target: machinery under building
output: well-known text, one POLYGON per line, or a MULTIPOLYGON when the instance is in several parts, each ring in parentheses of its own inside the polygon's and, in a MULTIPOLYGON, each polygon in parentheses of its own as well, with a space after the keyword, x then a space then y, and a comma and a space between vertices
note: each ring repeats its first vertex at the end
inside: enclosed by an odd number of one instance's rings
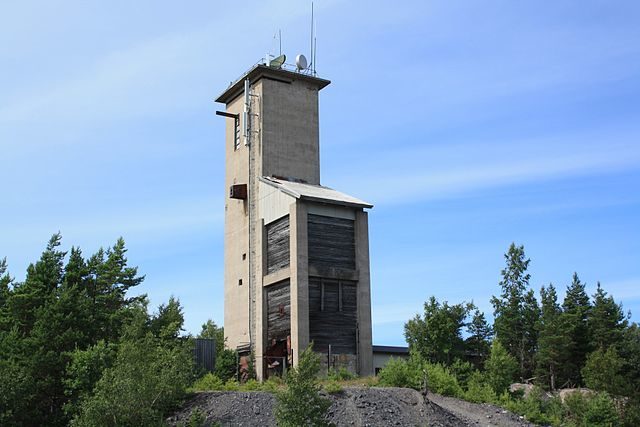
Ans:
POLYGON ((331 82, 317 77, 314 70, 307 68, 305 57, 299 57, 295 68, 285 66, 283 56, 254 66, 226 89, 216 100, 227 107, 217 115, 226 117, 225 231, 224 236, 224 322, 226 345, 244 355, 253 354, 257 378, 264 379, 297 364, 299 355, 312 342, 327 367, 344 368, 361 375, 373 374, 371 309, 367 210, 371 204, 320 184, 318 99, 320 91, 331 82))

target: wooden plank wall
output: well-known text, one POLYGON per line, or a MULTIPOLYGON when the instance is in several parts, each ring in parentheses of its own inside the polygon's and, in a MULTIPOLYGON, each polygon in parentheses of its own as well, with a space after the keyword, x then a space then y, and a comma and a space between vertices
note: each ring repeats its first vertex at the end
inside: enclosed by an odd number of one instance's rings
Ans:
POLYGON ((290 231, 289 222, 289 217, 288 215, 271 223, 266 226, 267 240, 267 274, 272 273, 288 266, 290 262, 290 240, 289 235, 290 231))
POLYGON ((266 288, 267 298, 267 337, 270 345, 272 339, 280 340, 285 339, 290 333, 290 284, 288 278, 287 280, 271 285, 266 288))
POLYGON ((309 277, 309 304, 310 340, 314 341, 314 351, 327 353, 329 344, 332 344, 332 353, 341 353, 356 354, 357 298, 357 282, 333 280, 309 277))
POLYGON ((308 214, 308 258, 310 266, 348 269, 355 270, 355 245, 354 222, 353 220, 325 216, 313 214, 308 214))

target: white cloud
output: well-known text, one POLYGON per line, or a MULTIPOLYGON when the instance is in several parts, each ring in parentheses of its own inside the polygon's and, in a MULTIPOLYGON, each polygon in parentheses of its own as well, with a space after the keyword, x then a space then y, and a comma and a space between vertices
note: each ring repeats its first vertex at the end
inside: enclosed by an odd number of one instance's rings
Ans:
POLYGON ((388 205, 457 197, 472 191, 476 192, 497 187, 608 173, 614 173, 640 168, 640 150, 636 142, 639 137, 632 132, 628 134, 592 135, 573 135, 562 137, 515 141, 495 144, 456 144, 444 149, 441 145, 432 150, 419 147, 398 148, 382 155, 378 152, 363 152, 357 164, 369 173, 352 174, 347 178, 337 176, 333 181, 350 183, 349 191, 378 205, 388 205), (370 174, 374 170, 380 171, 375 175, 370 174))

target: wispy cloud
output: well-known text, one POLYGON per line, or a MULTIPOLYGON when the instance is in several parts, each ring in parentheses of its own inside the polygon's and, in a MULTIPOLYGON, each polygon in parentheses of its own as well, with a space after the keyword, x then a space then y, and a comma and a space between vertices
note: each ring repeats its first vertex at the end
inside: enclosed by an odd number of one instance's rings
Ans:
POLYGON ((379 171, 374 177, 360 180, 352 174, 348 178, 340 176, 334 182, 344 181, 350 184, 350 191, 379 205, 410 203, 419 201, 459 197, 471 191, 479 191, 498 187, 617 172, 640 168, 640 146, 636 143, 640 136, 632 132, 620 135, 569 135, 566 140, 562 137, 533 139, 494 144, 457 144, 444 149, 440 146, 435 149, 419 147, 398 148, 381 157, 377 151, 375 158, 363 152, 357 164, 365 170, 375 170, 379 171))

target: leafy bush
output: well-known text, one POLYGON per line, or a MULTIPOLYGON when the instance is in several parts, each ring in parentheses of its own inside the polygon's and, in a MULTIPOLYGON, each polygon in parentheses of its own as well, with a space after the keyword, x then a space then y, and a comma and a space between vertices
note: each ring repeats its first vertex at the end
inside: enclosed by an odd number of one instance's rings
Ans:
POLYGON ((335 394, 340 393, 344 390, 341 384, 334 380, 331 380, 326 383, 325 383, 323 388, 326 392, 330 394, 335 394))
POLYGON ((279 377, 277 376, 273 376, 275 377, 271 377, 267 380, 262 383, 261 386, 262 391, 271 392, 276 392, 281 389, 284 385, 284 381, 279 377))
POLYGON ((440 364, 434 364, 426 363, 424 366, 427 372, 428 389, 433 392, 448 396, 462 397, 464 393, 455 376, 447 368, 440 364))
POLYGON ((601 348, 589 354, 587 357, 585 365, 581 370, 584 381, 587 387, 597 391, 604 391, 614 394, 622 394, 627 381, 622 373, 624 362, 620 357, 614 347, 611 347, 605 351, 601 348))
POLYGON ((414 363, 403 359, 391 358, 386 364, 379 374, 379 383, 381 386, 396 387, 404 387, 418 389, 420 388, 422 380, 422 369, 414 363))
POLYGON ((464 399, 471 402, 480 403, 488 402, 489 403, 497 403, 498 398, 492 387, 487 383, 484 375, 478 371, 474 371, 470 376, 467 383, 467 389, 464 393, 464 399))
POLYGON ((277 405, 275 411, 276 421, 279 426, 326 426, 326 414, 331 402, 319 395, 320 388, 317 376, 320 369, 320 357, 312 351, 312 344, 300 354, 297 366, 289 370, 286 379, 286 389, 276 393, 277 405))
POLYGON ((357 376, 346 369, 347 368, 342 367, 338 370, 331 368, 328 373, 328 379, 335 381, 344 381, 351 380, 357 378, 357 376))
POLYGON ((96 345, 90 347, 85 350, 76 350, 70 354, 71 358, 66 370, 66 376, 63 380, 65 387, 65 394, 70 397, 70 401, 64 405, 64 410, 67 415, 76 416, 80 408, 80 402, 90 395, 95 385, 101 377, 104 370, 112 365, 115 358, 115 346, 106 344, 104 340, 100 340, 96 345))
POLYGON ((162 419, 164 414, 175 407, 185 395, 186 386, 190 383, 193 368, 190 348, 186 345, 169 346, 148 333, 144 338, 133 341, 126 341, 120 344, 115 363, 112 367, 106 369, 94 388, 93 395, 82 401, 79 415, 74 418, 72 424, 76 426, 89 426, 134 425, 138 426, 157 425, 162 419))
POLYGON ((223 390, 225 385, 223 381, 216 375, 212 373, 207 373, 193 384, 191 388, 194 391, 216 391, 223 390))
POLYGON ((563 408, 559 398, 550 398, 545 395, 543 390, 538 387, 534 387, 527 397, 514 399, 509 397, 506 403, 503 401, 505 407, 513 412, 523 415, 528 420, 534 423, 548 425, 560 425, 563 414, 563 408))
POLYGON ((460 359, 456 359, 453 364, 448 367, 449 371, 455 376, 458 382, 462 388, 467 388, 467 385, 470 378, 474 373, 476 371, 474 367, 471 363, 467 361, 463 361, 460 359))
POLYGON ((587 409, 584 415, 584 424, 589 426, 598 427, 607 427, 620 425, 620 420, 613 401, 607 393, 599 393, 588 398, 588 404, 587 409))

